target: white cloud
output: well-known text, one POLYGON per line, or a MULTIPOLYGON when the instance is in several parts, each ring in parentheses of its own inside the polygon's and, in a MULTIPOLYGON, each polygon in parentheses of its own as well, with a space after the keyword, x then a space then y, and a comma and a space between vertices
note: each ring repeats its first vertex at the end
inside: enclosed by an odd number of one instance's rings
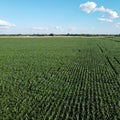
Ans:
POLYGON ((101 17, 102 18, 98 18, 99 21, 106 22, 113 22, 113 20, 111 19, 109 19, 101 17))
POLYGON ((97 9, 97 7, 92 11, 97 12, 106 12, 106 8, 103 7, 105 6, 103 6, 99 7, 97 9))
POLYGON ((97 7, 97 4, 94 2, 87 2, 85 3, 80 5, 80 8, 81 10, 86 12, 87 13, 96 12, 107 13, 108 15, 108 19, 103 18, 101 19, 97 19, 99 20, 107 22, 112 22, 112 18, 113 19, 119 18, 119 16, 117 12, 110 9, 103 7, 105 6, 97 7))
POLYGON ((45 31, 47 31, 49 29, 45 27, 33 27, 34 30, 45 31))
POLYGON ((104 6, 100 6, 102 7, 96 8, 95 7, 94 12, 101 12, 108 13, 109 17, 112 19, 118 18, 119 16, 117 12, 107 8, 104 8, 104 6))
POLYGON ((15 27, 16 25, 3 20, 0 20, 0 28, 3 29, 8 29, 12 27, 15 27))
POLYGON ((86 13, 90 13, 90 12, 94 11, 95 7, 96 9, 97 4, 94 2, 89 2, 88 0, 88 2, 81 4, 80 5, 80 9, 86 12, 86 13))
POLYGON ((63 27, 61 26, 55 26, 55 29, 62 32, 63 31, 63 27))
POLYGON ((110 15, 110 18, 115 19, 115 18, 119 18, 119 16, 117 12, 116 11, 108 10, 108 14, 110 15))

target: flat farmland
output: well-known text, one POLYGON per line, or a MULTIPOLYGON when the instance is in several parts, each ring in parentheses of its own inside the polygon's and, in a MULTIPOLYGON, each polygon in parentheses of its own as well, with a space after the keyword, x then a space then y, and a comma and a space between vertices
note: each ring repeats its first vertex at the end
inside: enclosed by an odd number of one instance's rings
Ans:
POLYGON ((38 38, 25 37, 21 38, 13 37, 6 37, 0 38, 0 120, 119 120, 120 118, 120 37, 109 37, 46 37, 38 38))

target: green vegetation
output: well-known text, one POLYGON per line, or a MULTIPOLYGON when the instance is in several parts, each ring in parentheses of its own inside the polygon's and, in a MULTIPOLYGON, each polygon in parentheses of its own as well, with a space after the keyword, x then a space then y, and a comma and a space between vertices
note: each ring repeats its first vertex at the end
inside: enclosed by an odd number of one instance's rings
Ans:
POLYGON ((0 120, 66 120, 120 120, 120 37, 110 37, 66 37, 24 38, 0 38, 0 120))

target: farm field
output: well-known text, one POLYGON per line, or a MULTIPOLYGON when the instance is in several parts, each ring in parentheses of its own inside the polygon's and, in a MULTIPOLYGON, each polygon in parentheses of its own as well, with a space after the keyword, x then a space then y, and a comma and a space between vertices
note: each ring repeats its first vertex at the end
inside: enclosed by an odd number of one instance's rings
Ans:
POLYGON ((0 38, 0 120, 120 120, 120 37, 109 37, 60 37, 26 38, 0 38))

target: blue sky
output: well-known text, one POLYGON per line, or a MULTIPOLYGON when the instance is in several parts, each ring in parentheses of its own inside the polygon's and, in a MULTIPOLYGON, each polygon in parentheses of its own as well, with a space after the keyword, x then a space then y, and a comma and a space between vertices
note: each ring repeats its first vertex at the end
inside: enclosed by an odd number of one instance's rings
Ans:
POLYGON ((84 0, 1 0, 0 3, 0 34, 25 34, 42 33, 40 34, 47 33, 76 33, 83 34, 81 33, 98 34, 119 34, 120 32, 120 9, 119 4, 120 6, 120 0, 111 1, 105 0, 94 0, 90 1, 84 0))

